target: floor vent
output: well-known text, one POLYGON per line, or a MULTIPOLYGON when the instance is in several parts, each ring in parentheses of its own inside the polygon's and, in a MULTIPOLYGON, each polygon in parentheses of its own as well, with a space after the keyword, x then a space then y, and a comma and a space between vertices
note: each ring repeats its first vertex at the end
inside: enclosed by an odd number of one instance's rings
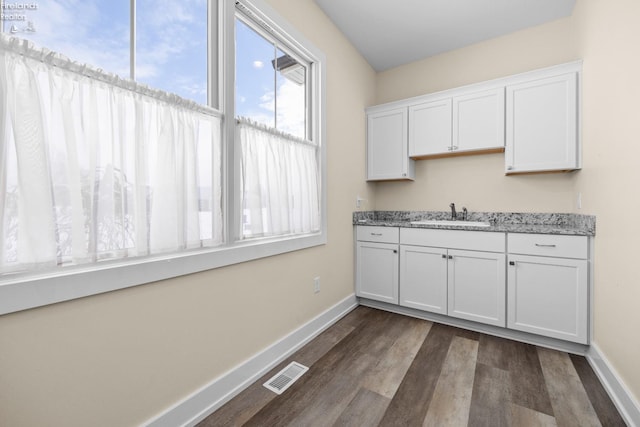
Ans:
POLYGON ((263 384, 266 388, 278 394, 282 393, 287 389, 309 369, 309 368, 302 365, 296 362, 292 362, 286 367, 270 379, 270 380, 263 384))

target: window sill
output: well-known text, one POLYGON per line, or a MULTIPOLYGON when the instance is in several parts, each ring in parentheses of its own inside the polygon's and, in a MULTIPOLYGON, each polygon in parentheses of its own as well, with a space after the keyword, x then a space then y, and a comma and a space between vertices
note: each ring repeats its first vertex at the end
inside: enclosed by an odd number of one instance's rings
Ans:
POLYGON ((230 245, 184 253, 141 258, 124 262, 111 262, 103 264, 94 264, 89 267, 61 269, 53 273, 14 277, 9 276, 0 280, 0 315, 11 313, 98 294, 141 285, 244 262, 326 244, 326 232, 279 239, 264 239, 240 242, 230 245))

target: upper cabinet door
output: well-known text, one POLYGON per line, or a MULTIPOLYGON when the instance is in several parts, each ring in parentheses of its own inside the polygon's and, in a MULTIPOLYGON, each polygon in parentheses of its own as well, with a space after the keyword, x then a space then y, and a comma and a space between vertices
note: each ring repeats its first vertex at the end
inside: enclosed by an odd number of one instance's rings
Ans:
POLYGON ((505 158, 506 174, 517 173, 552 171, 564 171, 580 169, 578 123, 578 72, 571 72, 506 86, 506 143, 505 158))
POLYGON ((385 180, 414 179, 413 161, 409 159, 407 143, 407 108, 403 107, 368 113, 367 117, 367 180, 385 180))
POLYGON ((498 152, 504 150, 505 141, 504 136, 505 114, 504 86, 494 89, 453 97, 453 139, 452 152, 482 151, 487 150, 498 152))
POLYGON ((419 157, 447 153, 451 151, 452 131, 452 102, 451 98, 438 100, 409 106, 409 157, 419 157))

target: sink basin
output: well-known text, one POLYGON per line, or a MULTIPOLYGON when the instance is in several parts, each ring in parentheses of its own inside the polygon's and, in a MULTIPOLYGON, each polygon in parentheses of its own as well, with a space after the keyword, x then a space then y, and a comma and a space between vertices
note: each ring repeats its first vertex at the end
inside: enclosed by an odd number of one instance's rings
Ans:
POLYGON ((434 225, 462 227, 468 226, 483 227, 488 227, 491 225, 489 222, 475 221, 463 221, 441 220, 424 220, 420 221, 411 221, 411 224, 416 225, 434 225))

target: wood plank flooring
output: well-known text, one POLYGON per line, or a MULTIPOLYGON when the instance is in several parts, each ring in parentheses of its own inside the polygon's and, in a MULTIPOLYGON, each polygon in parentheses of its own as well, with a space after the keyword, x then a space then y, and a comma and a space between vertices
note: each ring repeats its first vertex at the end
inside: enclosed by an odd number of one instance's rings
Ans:
POLYGON ((365 307, 358 307, 266 375, 201 422, 198 427, 229 426, 483 426, 489 427, 508 426, 626 426, 584 357, 569 354, 365 307), (309 367, 309 371, 280 396, 270 391, 261 385, 293 360, 309 367))

